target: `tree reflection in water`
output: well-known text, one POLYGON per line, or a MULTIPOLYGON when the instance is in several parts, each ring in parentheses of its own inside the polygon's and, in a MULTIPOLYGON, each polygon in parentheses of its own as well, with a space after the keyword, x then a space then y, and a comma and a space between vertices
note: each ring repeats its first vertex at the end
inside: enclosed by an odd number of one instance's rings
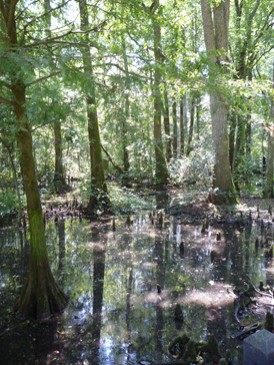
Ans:
POLYGON ((129 227, 116 220, 116 231, 112 232, 112 220, 91 225, 85 221, 59 221, 55 228, 53 223, 47 226, 48 247, 53 270, 65 289, 70 295, 70 303, 63 315, 53 324, 47 327, 40 327, 40 332, 30 331, 29 326, 12 323, 9 309, 20 289, 21 276, 28 251, 27 241, 15 231, 1 231, 1 281, 0 304, 2 316, 0 322, 0 341, 3 363, 32 364, 38 358, 41 365, 53 362, 57 364, 128 365, 136 364, 141 360, 167 362, 172 360, 167 350, 168 345, 175 337, 184 333, 194 340, 205 339, 209 333, 213 333, 221 345, 222 350, 231 349, 235 364, 240 362, 240 351, 236 346, 241 344, 230 339, 231 334, 237 330, 233 312, 234 289, 241 290, 248 280, 258 287, 260 281, 273 286, 273 261, 265 257, 263 248, 255 248, 255 238, 273 240, 273 229, 268 228, 267 232, 261 232, 261 227, 236 228, 221 226, 205 235, 200 233, 200 227, 181 224, 179 219, 166 217, 165 224, 161 227, 150 220, 148 214, 135 218, 129 227), (182 309, 183 321, 179 327, 174 318, 174 309, 177 303, 182 309), (216 231, 221 232, 221 241, 216 240, 216 231), (17 330, 9 330, 14 325, 17 330), (37 337, 34 342, 30 336, 37 337), (183 241, 183 253, 180 246, 183 241))

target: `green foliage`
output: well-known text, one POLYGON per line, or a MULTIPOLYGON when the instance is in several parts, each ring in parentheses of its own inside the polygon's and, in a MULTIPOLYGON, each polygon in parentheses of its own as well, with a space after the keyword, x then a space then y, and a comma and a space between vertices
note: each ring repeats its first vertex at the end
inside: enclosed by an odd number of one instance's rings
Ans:
POLYGON ((136 212, 141 210, 152 209, 153 205, 152 202, 149 202, 148 199, 141 196, 137 193, 132 192, 132 191, 125 188, 121 188, 116 185, 112 184, 109 187, 109 195, 113 212, 117 214, 117 213, 124 214, 136 212))
POLYGON ((18 198, 14 191, 11 189, 7 189, 4 193, 0 193, 0 219, 2 219, 6 217, 7 216, 11 216, 15 214, 18 208, 18 198))
POLYGON ((183 156, 178 159, 172 160, 169 167, 172 181, 178 184, 195 184, 198 188, 207 189, 211 186, 212 182, 213 171, 214 161, 214 156, 213 151, 208 149, 207 145, 204 138, 199 139, 199 145, 195 146, 189 156, 183 156))

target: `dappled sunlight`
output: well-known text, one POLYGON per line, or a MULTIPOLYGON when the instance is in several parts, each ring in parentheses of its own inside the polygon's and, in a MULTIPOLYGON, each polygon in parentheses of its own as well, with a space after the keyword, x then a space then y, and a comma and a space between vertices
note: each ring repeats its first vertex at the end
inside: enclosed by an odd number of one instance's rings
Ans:
POLYGON ((202 305, 208 308, 215 307, 223 307, 232 304, 236 297, 237 296, 233 293, 233 289, 231 285, 223 283, 216 283, 212 281, 207 288, 203 289, 194 289, 190 291, 180 298, 179 302, 186 305, 196 304, 197 305, 202 305))
POLYGON ((269 267, 265 269, 266 272, 271 275, 274 275, 274 260, 272 260, 272 267, 269 267))

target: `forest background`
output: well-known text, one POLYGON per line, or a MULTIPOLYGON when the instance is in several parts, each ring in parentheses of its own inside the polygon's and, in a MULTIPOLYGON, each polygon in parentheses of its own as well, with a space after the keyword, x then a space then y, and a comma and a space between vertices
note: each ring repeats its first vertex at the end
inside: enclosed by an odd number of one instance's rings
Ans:
MULTIPOLYGON (((30 230, 32 266, 28 286, 20 301, 21 313, 28 314, 33 311, 34 272, 38 267, 37 262, 44 262, 44 273, 36 274, 36 280, 53 282, 47 262, 40 194, 45 198, 67 192, 70 188, 72 181, 76 181, 74 193, 81 202, 83 214, 92 215, 111 210, 127 190, 120 190, 119 186, 129 187, 148 185, 162 189, 168 185, 195 186, 196 190, 209 191, 210 201, 217 204, 236 203, 240 195, 273 197, 273 166, 274 150, 273 127, 274 106, 273 85, 274 74, 273 53, 273 20, 274 8, 270 0, 200 1, 86 1, 36 1, 0 0, 0 88, 1 142, 0 161, 1 167, 0 206, 2 224, 16 212, 21 223, 23 207, 27 207, 30 230), (109 181, 119 181, 118 187, 109 181)), ((45 284, 45 290, 58 300, 51 305, 50 312, 60 309, 66 300, 59 289, 45 284)), ((41 310, 34 311, 44 315, 48 310, 43 303, 41 310)))

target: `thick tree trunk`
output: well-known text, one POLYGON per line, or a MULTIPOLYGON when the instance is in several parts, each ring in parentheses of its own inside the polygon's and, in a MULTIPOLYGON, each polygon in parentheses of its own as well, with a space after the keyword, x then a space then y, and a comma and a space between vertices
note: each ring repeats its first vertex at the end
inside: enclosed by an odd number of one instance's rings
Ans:
MULTIPOLYGON (((89 80, 88 85, 88 90, 86 90, 86 104, 87 108, 88 130, 90 153, 91 184, 91 192, 88 205, 86 210, 86 214, 93 215, 97 207, 101 206, 104 210, 108 208, 109 204, 107 193, 107 187, 105 179, 102 158, 100 137, 97 113, 97 107, 95 85, 90 50, 88 49, 83 49, 82 51, 84 70, 86 76, 86 80, 89 80)), ((89 28, 89 21, 86 0, 84 0, 79 2, 79 6, 81 21, 81 30, 84 31, 89 28)))
POLYGON ((32 150, 32 141, 31 130, 26 116, 26 112, 24 107, 25 101, 25 86, 17 81, 12 88, 13 96, 15 101, 14 107, 17 123, 17 139, 19 150, 19 156, 27 202, 27 209, 29 221, 30 239, 30 258, 28 279, 17 305, 17 309, 22 317, 33 317, 41 319, 49 316, 64 309, 66 305, 68 298, 60 289, 54 279, 50 269, 47 253, 41 203, 35 171, 35 167, 32 150))
MULTIPOLYGON (((210 101, 210 107, 212 123, 212 132, 215 154, 215 161, 213 183, 213 190, 209 197, 210 201, 216 204, 236 203, 237 202, 229 161, 229 149, 227 125, 228 109, 225 97, 219 89, 218 92, 211 90, 210 101)), ((201 0, 204 33, 205 43, 209 58, 209 77, 216 79, 225 71, 224 67, 221 62, 226 61, 226 55, 228 48, 229 9, 230 5, 230 0, 225 0, 219 3, 212 4, 209 0, 201 0)))
MULTIPOLYGON (((11 86, 10 86, 13 109, 15 115, 16 125, 16 135, 19 152, 19 158, 25 193, 26 193, 27 209, 29 222, 30 240, 30 248, 29 269, 27 282, 17 303, 16 308, 19 314, 23 317, 28 317, 43 318, 48 317, 52 314, 63 310, 66 305, 68 298, 60 289, 54 279, 50 269, 47 252, 42 212, 40 197, 38 187, 33 154, 32 137, 30 125, 29 125, 25 108, 26 98, 26 94, 25 85, 19 78, 23 71, 18 64, 18 69, 11 72, 11 86)), ((6 40, 6 47, 8 52, 16 52, 18 48, 16 23, 17 19, 15 15, 16 11, 17 1, 2 1, 0 11, 2 15, 2 19, 5 23, 7 34, 2 38, 6 40)))
POLYGON ((232 203, 236 201, 234 191, 234 187, 231 176, 231 172, 229 160, 229 149, 227 127, 227 112, 228 114, 227 106, 221 95, 217 94, 211 94, 210 99, 210 104, 212 123, 212 132, 215 151, 215 162, 213 184, 213 189, 219 189, 211 194, 210 199, 214 203, 218 204, 227 203, 232 203))
MULTIPOLYGON (((154 108, 154 134, 155 156, 156 165, 155 174, 155 181, 158 186, 161 187, 165 186, 167 184, 169 175, 164 154, 162 138, 161 123, 161 99, 160 84, 161 78, 160 65, 162 61, 162 56, 160 47, 161 43, 161 29, 159 24, 156 19, 153 21, 154 43, 154 55, 155 59, 154 82, 153 88, 154 108)), ((159 8, 159 0, 155 0, 155 9, 159 8)))

